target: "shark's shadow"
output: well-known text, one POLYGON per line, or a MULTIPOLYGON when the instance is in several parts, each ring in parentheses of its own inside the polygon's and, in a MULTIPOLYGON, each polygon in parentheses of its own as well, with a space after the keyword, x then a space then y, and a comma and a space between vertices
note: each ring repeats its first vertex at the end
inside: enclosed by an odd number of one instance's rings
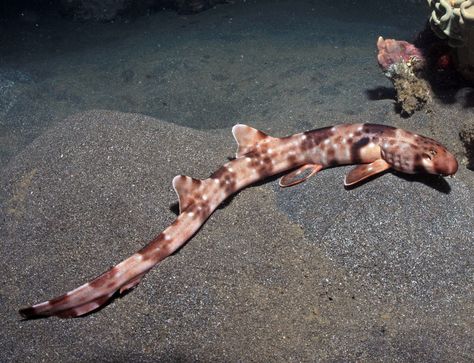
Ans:
POLYGON ((375 179, 379 178, 388 173, 390 173, 406 181, 411 182, 416 182, 421 183, 440 192, 444 194, 449 194, 451 191, 451 187, 444 177, 435 175, 427 174, 408 174, 400 172, 393 170, 388 170, 370 177, 352 186, 348 186, 344 187, 348 190, 351 190, 361 186, 375 179))
POLYGON ((421 183, 438 191, 444 194, 448 194, 451 192, 451 188, 450 184, 446 181, 445 177, 441 176, 426 174, 405 174, 400 172, 392 171, 393 174, 409 182, 417 182, 421 183))

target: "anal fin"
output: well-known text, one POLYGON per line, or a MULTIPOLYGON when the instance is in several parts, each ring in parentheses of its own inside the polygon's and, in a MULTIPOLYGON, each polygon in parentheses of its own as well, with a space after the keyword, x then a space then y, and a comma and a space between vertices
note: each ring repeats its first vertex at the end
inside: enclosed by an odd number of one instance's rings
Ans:
POLYGON ((348 173, 345 178, 344 185, 347 186, 351 186, 356 184, 366 179, 375 175, 383 172, 391 167, 385 160, 381 159, 377 159, 377 160, 371 163, 367 164, 362 164, 357 166, 348 173))
POLYGON ((279 184, 282 187, 288 187, 296 185, 301 183, 305 181, 312 176, 321 170, 323 166, 319 164, 306 164, 284 176, 280 179, 279 184), (309 173, 304 173, 309 169, 309 173))
POLYGON ((133 288, 140 283, 141 280, 145 273, 143 273, 134 278, 125 285, 120 288, 119 293, 121 294, 133 288))

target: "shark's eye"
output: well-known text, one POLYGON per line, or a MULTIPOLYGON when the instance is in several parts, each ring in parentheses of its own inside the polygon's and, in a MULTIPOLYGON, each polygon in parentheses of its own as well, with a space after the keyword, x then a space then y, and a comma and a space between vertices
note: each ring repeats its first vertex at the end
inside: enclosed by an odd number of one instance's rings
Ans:
POLYGON ((429 151, 422 154, 422 157, 426 159, 432 160, 435 155, 436 157, 437 152, 436 151, 431 149, 430 151, 429 149, 429 151))
POLYGON ((423 153, 422 156, 424 159, 432 160, 433 156, 431 153, 423 153))

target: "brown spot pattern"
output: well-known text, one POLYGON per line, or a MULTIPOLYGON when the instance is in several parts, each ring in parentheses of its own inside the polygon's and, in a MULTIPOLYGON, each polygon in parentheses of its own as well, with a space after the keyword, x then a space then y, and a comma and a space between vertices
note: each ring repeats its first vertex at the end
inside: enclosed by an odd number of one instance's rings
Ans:
POLYGON ((362 137, 357 141, 352 144, 350 153, 351 157, 351 162, 355 164, 362 162, 361 151, 362 148, 367 145, 370 141, 369 137, 362 137))
POLYGON ((328 166, 332 166, 337 164, 336 155, 335 149, 333 148, 329 148, 326 153, 327 157, 327 162, 328 166))
POLYGON ((333 135, 332 128, 333 127, 325 127, 323 128, 305 132, 304 133, 307 137, 308 142, 310 142, 312 147, 323 143, 323 141, 329 138, 333 135))
POLYGON ((104 273, 100 275, 89 283, 90 287, 94 288, 99 289, 107 285, 108 281, 112 279, 113 280, 115 276, 116 276, 118 272, 118 267, 114 266, 104 273))
POLYGON ((383 125, 367 123, 363 125, 363 132, 366 134, 376 134, 380 135, 382 134, 387 137, 395 137, 396 131, 397 130, 395 127, 383 125))

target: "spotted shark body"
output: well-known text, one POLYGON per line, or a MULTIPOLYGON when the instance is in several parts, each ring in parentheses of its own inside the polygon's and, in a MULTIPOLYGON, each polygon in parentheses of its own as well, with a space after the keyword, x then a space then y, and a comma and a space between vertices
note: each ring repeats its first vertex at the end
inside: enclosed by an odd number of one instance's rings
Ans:
POLYGON ((223 165, 208 178, 201 180, 181 175, 173 178, 173 186, 179 198, 180 213, 174 222, 139 251, 91 281, 59 297, 20 310, 20 314, 26 318, 53 316, 66 317, 77 317, 95 310, 103 305, 117 293, 121 293, 134 287, 149 270, 162 260, 173 253, 191 238, 213 212, 224 200, 244 187, 273 175, 291 171, 280 179, 280 186, 285 187, 301 183, 324 168, 340 165, 359 164, 346 176, 345 185, 350 186, 388 169, 392 169, 411 174, 423 172, 440 175, 453 175, 457 170, 457 162, 453 155, 437 142, 431 139, 389 126, 370 124, 343 124, 305 132, 282 138, 271 137, 260 131, 245 125, 235 125, 232 131, 238 144, 238 148, 235 159, 223 165))

